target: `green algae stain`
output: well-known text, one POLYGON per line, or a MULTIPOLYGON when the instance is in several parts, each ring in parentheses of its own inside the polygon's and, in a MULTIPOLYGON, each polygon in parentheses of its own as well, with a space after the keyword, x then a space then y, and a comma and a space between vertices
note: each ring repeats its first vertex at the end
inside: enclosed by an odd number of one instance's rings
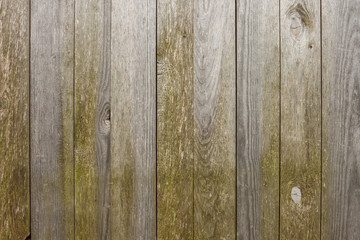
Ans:
POLYGON ((29 235, 30 229, 29 184, 29 98, 29 91, 28 78, 29 74, 28 47, 28 19, 29 5, 25 4, 21 1, 6 0, 1 2, 0 13, 0 52, 0 133, 0 214, 0 239, 24 239, 29 235))
POLYGON ((157 157, 157 213, 158 211, 157 225, 158 239, 191 239, 193 235, 193 150, 193 136, 194 132, 193 123, 193 46, 191 18, 191 9, 192 4, 178 1, 174 7, 165 2, 159 4, 165 9, 158 14, 162 18, 159 22, 166 25, 160 27, 160 33, 157 56, 158 56, 158 132, 157 144, 158 148, 157 157), (180 15, 172 16, 166 14, 173 11, 180 15))
POLYGON ((280 86, 280 79, 278 63, 278 47, 274 47, 271 58, 264 67, 263 71, 264 73, 262 85, 262 102, 261 143, 261 209, 261 233, 262 239, 270 240, 278 238, 279 208, 279 168, 280 154, 279 150, 280 118, 280 86))
POLYGON ((98 194, 99 190, 98 181, 98 169, 96 159, 96 138, 95 134, 97 110, 97 100, 100 82, 101 52, 100 23, 98 5, 95 1, 88 2, 80 1, 75 4, 77 4, 76 20, 75 67, 75 100, 74 104, 75 108, 75 172, 75 225, 76 239, 96 239, 98 236, 98 215, 99 199, 98 194))

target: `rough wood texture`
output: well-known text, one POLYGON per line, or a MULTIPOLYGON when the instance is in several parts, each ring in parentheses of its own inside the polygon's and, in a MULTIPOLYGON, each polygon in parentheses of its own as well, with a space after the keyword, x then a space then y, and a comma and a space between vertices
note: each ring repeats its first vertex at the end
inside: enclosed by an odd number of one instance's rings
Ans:
POLYGON ((360 73, 359 69, 360 63, 360 0, 350 0, 340 1, 330 0, 323 2, 322 13, 322 42, 323 62, 322 66, 323 72, 323 169, 323 239, 346 239, 351 240, 360 239, 360 121, 360 73))
POLYGON ((31 118, 31 199, 31 230, 33 239, 58 239, 73 238, 74 231, 73 226, 74 202, 73 183, 73 87, 73 20, 74 8, 73 1, 56 1, 35 0, 31 2, 31 106, 30 114, 31 118))
POLYGON ((110 239, 110 233, 110 151, 110 29, 111 9, 110 0, 99 1, 95 0, 77 0, 75 10, 76 23, 75 30, 75 141, 76 152, 75 157, 75 222, 76 239, 110 239))
POLYGON ((235 174, 235 91, 235 2, 230 0, 220 1, 194 0, 194 7, 194 125, 194 212, 194 239, 234 239, 236 231, 235 224, 235 191, 236 187, 235 174))
POLYGON ((0 239, 24 239, 29 233, 30 228, 29 203, 29 96, 29 60, 28 56, 29 50, 29 3, 21 0, 1 0, 0 3, 0 239))
POLYGON ((279 207, 279 120, 280 116, 279 105, 280 70, 279 37, 279 1, 270 1, 251 0, 247 1, 237 1, 237 92, 237 227, 237 239, 267 239, 271 240, 278 239, 279 207))
POLYGON ((157 102, 158 106, 157 135, 157 234, 158 239, 193 239, 193 138, 194 134, 193 97, 194 93, 193 82, 193 2, 180 0, 159 0, 157 4, 158 23, 157 52, 158 69, 157 90, 158 95, 157 102))
POLYGON ((320 201, 321 187, 320 183, 321 175, 321 102, 320 55, 320 1, 310 0, 282 0, 281 5, 281 132, 281 184, 280 189, 281 193, 280 200, 281 213, 280 218, 280 239, 320 239, 320 201), (298 187, 301 192, 301 198, 298 203, 299 196, 295 195, 298 187))
POLYGON ((134 1, 120 0, 112 0, 112 33, 111 56, 112 60, 111 71, 112 80, 111 87, 112 96, 111 103, 112 108, 111 155, 111 239, 150 239, 156 239, 156 100, 156 8, 156 0, 138 0, 134 1))

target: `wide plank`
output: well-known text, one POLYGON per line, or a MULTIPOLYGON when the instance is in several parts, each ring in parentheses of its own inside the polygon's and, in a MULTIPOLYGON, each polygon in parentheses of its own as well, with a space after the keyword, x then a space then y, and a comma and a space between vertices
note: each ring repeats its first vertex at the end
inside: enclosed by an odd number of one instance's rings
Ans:
POLYGON ((75 127, 75 225, 76 239, 110 239, 110 113, 110 47, 111 41, 110 37, 111 31, 111 0, 102 1, 92 0, 77 0, 75 9, 75 127))
POLYGON ((346 239, 351 240, 360 239, 360 121, 360 13, 360 0, 347 0, 341 1, 329 0, 322 3, 322 69, 323 75, 322 79, 323 85, 323 168, 323 204, 322 239, 346 239))
POLYGON ((280 190, 280 239, 309 239, 313 240, 320 239, 321 159, 321 83, 320 68, 321 58, 320 51, 321 47, 320 36, 320 0, 282 0, 280 8, 281 26, 281 160, 280 179, 281 183, 280 190))
POLYGON ((74 17, 74 1, 60 1, 32 0, 31 5, 31 61, 30 104, 31 167, 31 231, 33 239, 70 239, 74 237, 74 221, 73 160, 73 77, 74 17))
POLYGON ((194 239, 234 239, 236 231, 235 222, 236 217, 235 204, 236 175, 235 140, 235 98, 236 94, 235 85, 236 81, 235 74, 235 1, 228 0, 220 1, 194 0, 194 133, 194 239))
POLYGON ((271 240, 278 239, 279 225, 279 144, 280 112, 279 108, 280 90, 279 9, 279 1, 245 0, 247 1, 237 1, 237 239, 267 239, 271 240))
POLYGON ((193 163, 194 125, 193 104, 194 87, 193 72, 194 68, 193 55, 194 38, 193 31, 193 0, 158 0, 157 5, 157 239, 193 239, 193 233, 193 163))
POLYGON ((0 3, 0 157, 0 239, 24 239, 29 235, 30 229, 29 168, 29 2, 20 0, 1 0, 0 3))
POLYGON ((112 0, 111 48, 111 102, 112 110, 111 119, 112 125, 111 140, 111 239, 156 239, 156 0, 138 0, 134 1, 120 0, 112 0))

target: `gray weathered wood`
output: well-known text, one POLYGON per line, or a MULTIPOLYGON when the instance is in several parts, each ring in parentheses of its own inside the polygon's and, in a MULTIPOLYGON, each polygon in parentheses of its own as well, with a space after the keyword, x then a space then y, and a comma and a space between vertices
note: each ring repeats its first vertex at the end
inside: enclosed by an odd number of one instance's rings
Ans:
POLYGON ((110 234, 110 112, 110 36, 111 4, 110 0, 99 1, 95 0, 77 0, 75 10, 75 125, 75 204, 75 239, 110 239, 110 234))
POLYGON ((112 124, 111 141, 111 239, 156 239, 156 233, 156 96, 156 0, 138 0, 134 1, 120 0, 112 0, 111 61, 111 99, 112 113, 111 120, 112 124))
POLYGON ((24 239, 28 235, 30 230, 29 183, 29 56, 29 2, 20 0, 0 0, 0 239, 24 239))
POLYGON ((320 52, 320 0, 281 0, 281 115, 281 157, 280 216, 280 239, 308 239, 315 240, 320 238, 321 167, 321 90, 320 63, 321 59, 320 52), (291 196, 296 193, 301 195, 301 199, 297 196, 291 196))
POLYGON ((73 27, 74 1, 56 1, 34 0, 31 3, 31 89, 30 96, 31 108, 30 113, 31 119, 30 131, 31 137, 31 230, 33 239, 58 239, 73 238, 74 231, 73 226, 74 202, 73 183, 73 86, 73 27))
POLYGON ((157 66, 158 70, 157 81, 157 151, 157 239, 193 239, 193 137, 194 133, 193 98, 194 93, 193 80, 193 1, 173 0, 158 0, 157 5, 158 22, 157 41, 157 66))
POLYGON ((360 121, 360 0, 348 0, 340 1, 331 0, 322 2, 322 49, 323 61, 322 65, 323 75, 323 158, 323 217, 322 234, 323 239, 346 239, 351 240, 360 239, 360 121))
POLYGON ((235 172, 236 161, 235 156, 235 81, 235 1, 230 0, 220 1, 194 0, 194 133, 194 231, 194 239, 234 239, 236 231, 235 224, 236 213, 235 208, 235 191, 236 187, 235 172))
POLYGON ((249 1, 237 1, 237 107, 237 239, 278 239, 279 205, 279 120, 280 116, 279 105, 280 70, 279 33, 279 1, 247 0, 249 1))

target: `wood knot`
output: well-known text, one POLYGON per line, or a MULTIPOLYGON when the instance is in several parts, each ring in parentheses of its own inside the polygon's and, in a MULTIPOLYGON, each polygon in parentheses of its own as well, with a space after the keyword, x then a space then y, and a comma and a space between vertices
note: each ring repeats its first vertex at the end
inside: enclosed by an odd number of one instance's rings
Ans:
POLYGON ((308 9, 305 3, 306 2, 302 3, 295 3, 294 5, 290 6, 286 13, 287 18, 290 20, 290 31, 296 40, 300 40, 304 34, 305 30, 314 28, 313 27, 313 22, 312 20, 313 18, 308 9))
POLYGON ((105 134, 109 133, 110 129, 111 121, 111 116, 110 105, 109 103, 105 103, 100 113, 99 118, 99 128, 100 132, 105 134))

